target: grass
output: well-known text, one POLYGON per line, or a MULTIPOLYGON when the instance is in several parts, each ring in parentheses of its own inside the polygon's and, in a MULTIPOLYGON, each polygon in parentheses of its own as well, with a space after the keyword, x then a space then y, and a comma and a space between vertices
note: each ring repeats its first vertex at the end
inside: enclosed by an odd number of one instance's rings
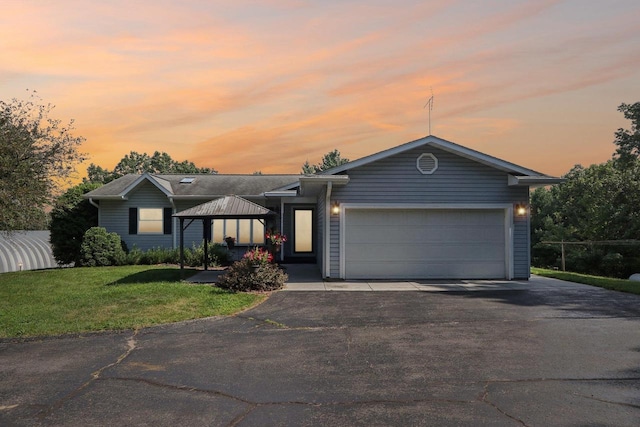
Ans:
MULTIPOLYGON (((141 266, 76 268, 8 273, 0 274, 0 338, 28 337, 110 330, 123 330, 204 317, 233 314, 262 301, 265 297, 261 295, 229 292, 215 287, 187 284, 180 281, 180 270, 176 268, 141 266)), ((187 275, 194 274, 186 270, 187 275)))
POLYGON ((640 282, 636 282, 628 280, 589 275, 577 273, 557 271, 533 267, 531 269, 532 274, 573 282, 580 283, 612 290, 626 292, 640 295, 640 282))

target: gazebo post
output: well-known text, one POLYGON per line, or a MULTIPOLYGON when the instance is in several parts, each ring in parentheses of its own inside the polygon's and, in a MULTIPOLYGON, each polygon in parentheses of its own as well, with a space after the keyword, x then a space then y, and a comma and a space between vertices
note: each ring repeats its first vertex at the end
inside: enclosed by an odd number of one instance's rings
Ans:
POLYGON ((206 271, 208 268, 208 244, 210 239, 211 233, 211 217, 207 217, 203 219, 203 227, 204 249, 204 270, 206 271))
POLYGON ((180 269, 183 270, 184 268, 184 218, 180 217, 182 218, 179 218, 180 226, 180 269))

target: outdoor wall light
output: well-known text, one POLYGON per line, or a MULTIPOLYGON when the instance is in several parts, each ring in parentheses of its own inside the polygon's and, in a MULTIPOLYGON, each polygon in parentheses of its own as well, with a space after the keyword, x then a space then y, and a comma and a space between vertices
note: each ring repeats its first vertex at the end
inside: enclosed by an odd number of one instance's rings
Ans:
POLYGON ((528 212, 528 209, 527 204, 523 203, 520 203, 515 205, 515 212, 516 216, 520 217, 524 217, 527 216, 528 212))
POLYGON ((331 207, 331 213, 335 215, 339 214, 340 212, 340 207, 338 202, 336 201, 334 201, 331 207))

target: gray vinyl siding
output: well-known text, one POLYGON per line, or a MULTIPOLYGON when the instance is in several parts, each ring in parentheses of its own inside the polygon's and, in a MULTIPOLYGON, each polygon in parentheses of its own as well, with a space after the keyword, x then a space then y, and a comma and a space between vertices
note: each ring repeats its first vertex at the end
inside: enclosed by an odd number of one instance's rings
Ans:
POLYGON ((340 268, 340 233, 339 224, 340 224, 338 215, 331 215, 330 222, 330 274, 332 278, 339 278, 340 276, 339 272, 340 268))
POLYGON ((172 235, 156 234, 137 234, 133 235, 129 234, 129 208, 166 208, 171 207, 169 200, 163 193, 152 184, 148 182, 144 182, 136 189, 130 193, 127 200, 100 200, 100 206, 99 225, 105 228, 109 232, 115 232, 120 235, 122 239, 127 245, 129 249, 136 247, 142 250, 147 250, 154 247, 165 247, 169 248, 173 247, 173 240, 172 235))
MULTIPOLYGON (((508 187, 508 174, 488 166, 433 147, 420 147, 413 150, 382 159, 372 163, 348 170, 347 174, 351 178, 347 186, 334 188, 331 200, 337 200, 341 203, 396 204, 435 204, 504 204, 528 201, 528 187, 508 187), (416 167, 416 160, 422 153, 432 153, 438 158, 438 168, 433 174, 427 175, 420 173, 416 167)), ((529 256, 528 247, 529 239, 527 221, 517 222, 514 228, 514 273, 516 277, 528 277, 529 256)), ((331 222, 331 277, 339 277, 340 244, 339 239, 339 217, 332 215, 331 222)))
POLYGON ((530 225, 529 221, 529 217, 523 218, 516 217, 514 219, 514 279, 528 279, 530 276, 530 234, 529 229, 530 225))
MULTIPOLYGON (((197 219, 192 221, 189 219, 185 219, 183 225, 187 227, 184 233, 184 248, 191 248, 194 246, 200 246, 203 242, 203 220, 197 219)), ((206 202, 209 200, 205 200, 175 201, 177 213, 206 202)), ((175 241, 175 247, 179 248, 180 244, 180 221, 176 218, 174 218, 173 227, 173 232, 176 236, 175 241)), ((211 242, 214 243, 222 244, 222 242, 211 242)))
MULTIPOLYGON (((100 201, 100 215, 99 224, 110 232, 117 232, 131 250, 134 246, 144 251, 155 247, 176 248, 180 246, 179 231, 180 224, 178 218, 172 218, 172 235, 156 234, 129 234, 128 223, 129 208, 147 208, 172 207, 169 199, 151 184, 148 186, 152 188, 141 189, 140 193, 136 195, 131 195, 127 201, 120 201, 104 200, 100 201), (160 192, 160 198, 153 195, 154 190, 160 192)), ((201 245, 203 241, 203 224, 201 220, 195 220, 189 225, 190 220, 185 220, 183 225, 189 224, 184 233, 184 247, 189 248, 201 245)), ((176 203, 176 209, 173 213, 187 209, 207 201, 208 200, 196 200, 187 202, 182 201, 176 203)))

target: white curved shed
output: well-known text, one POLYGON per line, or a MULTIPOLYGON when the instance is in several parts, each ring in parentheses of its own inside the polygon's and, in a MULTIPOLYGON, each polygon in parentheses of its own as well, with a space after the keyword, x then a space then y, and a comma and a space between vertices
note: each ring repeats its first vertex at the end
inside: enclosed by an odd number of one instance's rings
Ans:
POLYGON ((33 270, 59 267, 52 254, 50 242, 50 232, 47 230, 40 230, 36 231, 17 231, 9 233, 0 233, 0 273, 25 270, 33 270))

